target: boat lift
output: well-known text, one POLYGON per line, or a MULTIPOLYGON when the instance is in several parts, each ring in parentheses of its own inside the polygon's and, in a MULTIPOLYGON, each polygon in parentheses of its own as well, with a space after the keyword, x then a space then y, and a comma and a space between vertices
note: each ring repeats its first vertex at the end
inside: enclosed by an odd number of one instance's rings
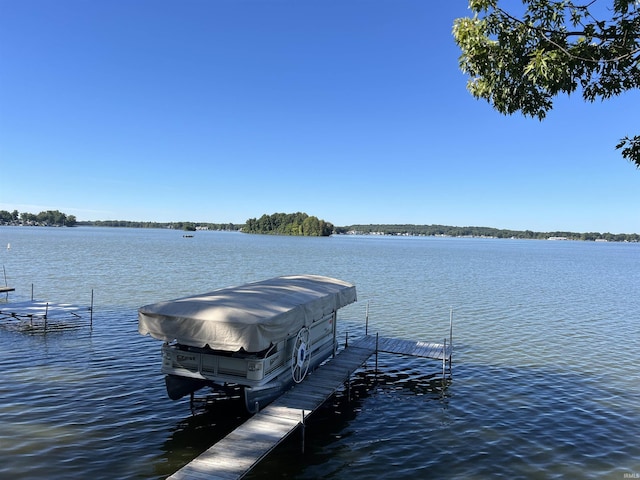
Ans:
MULTIPOLYGON (((376 373, 378 369, 378 352, 406 355, 441 360, 443 367, 443 389, 445 384, 447 372, 450 378, 453 346, 452 338, 453 308, 450 317, 449 339, 440 343, 406 340, 366 334, 350 343, 347 336, 343 350, 316 370, 303 382, 295 385, 276 400, 243 423, 221 440, 170 476, 168 480, 224 480, 241 479, 282 442, 300 427, 302 434, 302 450, 304 451, 305 420, 344 385, 350 386, 350 378, 354 371, 365 363, 370 356, 376 355, 376 373)), ((367 305, 367 326, 368 331, 368 309, 367 305)))

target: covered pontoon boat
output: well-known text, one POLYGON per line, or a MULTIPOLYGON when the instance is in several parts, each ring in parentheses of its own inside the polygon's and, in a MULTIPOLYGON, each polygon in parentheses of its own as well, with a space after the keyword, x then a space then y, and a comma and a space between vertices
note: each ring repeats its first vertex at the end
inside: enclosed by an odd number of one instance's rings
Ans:
POLYGON ((165 375, 168 396, 175 400, 206 386, 223 389, 242 386, 247 411, 254 412, 273 400, 295 383, 301 382, 308 373, 336 351, 336 313, 338 309, 356 301, 356 286, 333 278, 313 275, 280 277, 141 307, 138 312, 139 332, 165 342, 162 348, 162 371, 165 375))

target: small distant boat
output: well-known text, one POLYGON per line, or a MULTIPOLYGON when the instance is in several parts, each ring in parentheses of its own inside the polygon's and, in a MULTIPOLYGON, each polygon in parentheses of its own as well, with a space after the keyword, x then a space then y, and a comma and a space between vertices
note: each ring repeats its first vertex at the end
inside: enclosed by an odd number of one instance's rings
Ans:
POLYGON ((183 237, 186 238, 192 238, 195 236, 192 234, 184 234, 183 237))
POLYGON ((170 398, 176 400, 207 386, 219 390, 231 392, 233 388, 242 387, 246 410, 253 414, 278 397, 294 384, 302 382, 309 371, 314 369, 335 352, 337 347, 336 330, 337 310, 356 301, 356 287, 346 282, 328 277, 313 275, 285 276, 239 286, 220 289, 212 292, 144 306, 138 310, 139 333, 164 341, 162 348, 162 371, 165 375, 167 392, 170 398))

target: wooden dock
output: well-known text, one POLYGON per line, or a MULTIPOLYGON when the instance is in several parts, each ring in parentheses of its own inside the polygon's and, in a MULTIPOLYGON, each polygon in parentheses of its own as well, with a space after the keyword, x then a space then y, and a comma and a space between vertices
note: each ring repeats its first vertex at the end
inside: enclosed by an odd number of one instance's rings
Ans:
POLYGON ((302 424, 305 418, 317 409, 346 382, 354 371, 361 366, 375 351, 392 353, 417 356, 447 361, 451 359, 451 345, 441 344, 365 336, 351 343, 335 357, 308 375, 303 382, 297 384, 261 411, 249 419, 220 441, 168 478, 172 480, 228 480, 242 478, 262 459, 302 424))

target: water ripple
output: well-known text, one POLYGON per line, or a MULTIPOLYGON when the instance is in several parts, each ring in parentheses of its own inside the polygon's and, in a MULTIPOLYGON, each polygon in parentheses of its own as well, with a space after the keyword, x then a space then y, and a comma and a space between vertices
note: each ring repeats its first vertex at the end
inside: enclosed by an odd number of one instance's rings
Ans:
POLYGON ((0 227, 0 244, 12 243, 11 255, 3 261, 19 296, 35 282, 36 296, 79 304, 95 288, 96 300, 93 330, 86 327, 47 332, 20 330, 0 323, 0 346, 3 377, 0 392, 0 477, 34 479, 50 478, 93 479, 119 478, 150 479, 167 477, 245 419, 237 403, 210 398, 192 415, 187 401, 171 402, 166 396, 160 368, 159 342, 137 334, 136 307, 147 303, 282 274, 308 272, 334 276, 357 283, 360 302, 342 310, 340 338, 364 332, 364 311, 368 302, 371 334, 439 341, 449 335, 449 308, 454 307, 454 347, 453 382, 442 382, 440 362, 380 354, 377 374, 371 361, 354 376, 350 391, 341 391, 311 418, 306 430, 304 454, 300 450, 300 435, 294 434, 268 457, 249 477, 390 479, 419 478, 622 478, 626 474, 640 474, 640 334, 637 327, 640 304, 640 251, 636 245, 465 239, 421 239, 336 237, 328 239, 278 238, 204 232, 185 243, 179 232, 105 229, 24 229, 0 227))

